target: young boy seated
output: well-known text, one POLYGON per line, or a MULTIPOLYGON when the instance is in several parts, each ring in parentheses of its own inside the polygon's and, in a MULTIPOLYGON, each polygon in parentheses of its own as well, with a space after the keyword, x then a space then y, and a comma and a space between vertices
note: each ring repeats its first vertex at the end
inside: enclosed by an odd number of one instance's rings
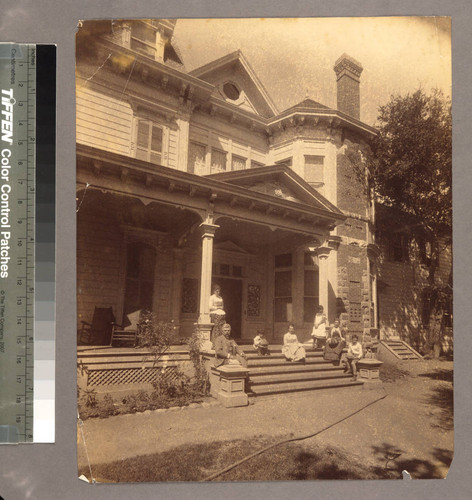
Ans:
POLYGON ((263 332, 259 331, 254 339, 253 344, 254 349, 257 350, 259 355, 262 356, 266 355, 270 355, 269 348, 269 344, 263 332))
POLYGON ((349 346, 347 354, 345 360, 346 365, 344 370, 345 372, 350 371, 352 375, 352 379, 353 381, 357 380, 357 365, 358 361, 362 358, 363 354, 362 347, 358 340, 357 334, 352 336, 352 341, 349 346))

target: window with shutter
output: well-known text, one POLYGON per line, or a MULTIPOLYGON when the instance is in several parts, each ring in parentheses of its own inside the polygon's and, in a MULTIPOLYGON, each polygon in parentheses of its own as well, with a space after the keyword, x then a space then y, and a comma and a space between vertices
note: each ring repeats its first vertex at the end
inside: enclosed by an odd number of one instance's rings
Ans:
POLYGON ((242 170, 246 168, 246 159, 235 155, 232 155, 232 170, 242 170))
POLYGON ((202 175, 205 173, 206 153, 206 146, 191 141, 189 142, 188 161, 188 172, 193 173, 198 175, 202 175))
POLYGON ((159 126, 148 120, 138 120, 137 127, 136 154, 136 158, 156 164, 162 164, 163 135, 163 129, 159 126))
POLYGON ((155 54, 156 50, 156 32, 153 28, 142 23, 137 22, 133 23, 131 31, 131 40, 130 44, 131 49, 136 51, 146 56, 154 59, 155 54))
POLYGON ((216 173, 221 172, 226 170, 226 152, 217 150, 216 149, 212 149, 211 156, 211 173, 216 173))

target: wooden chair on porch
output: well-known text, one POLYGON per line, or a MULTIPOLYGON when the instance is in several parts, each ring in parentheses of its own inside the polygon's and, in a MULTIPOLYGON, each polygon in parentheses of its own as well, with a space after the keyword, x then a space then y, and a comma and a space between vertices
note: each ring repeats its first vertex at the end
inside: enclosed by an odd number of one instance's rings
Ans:
POLYGON ((85 321, 81 321, 82 325, 78 333, 79 345, 108 345, 112 334, 112 325, 114 324, 115 318, 113 314, 112 307, 95 307, 91 323, 85 321))
POLYGON ((141 310, 139 310, 134 312, 127 315, 127 319, 130 324, 125 326, 113 323, 112 327, 112 331, 110 344, 112 347, 121 346, 119 347, 128 346, 136 347, 137 341, 138 328, 138 324, 141 314, 141 310))

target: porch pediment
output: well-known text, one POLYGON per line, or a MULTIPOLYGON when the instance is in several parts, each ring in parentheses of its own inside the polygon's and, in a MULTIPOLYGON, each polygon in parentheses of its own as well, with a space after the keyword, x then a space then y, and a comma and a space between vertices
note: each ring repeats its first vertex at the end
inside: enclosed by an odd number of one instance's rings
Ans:
POLYGON ((229 251, 232 252, 245 254, 249 253, 247 251, 236 244, 229 240, 224 240, 226 241, 216 242, 214 245, 214 249, 217 250, 229 251))
POLYGON ((209 175, 207 177, 230 184, 239 186, 249 190, 265 194, 273 197, 279 200, 285 200, 300 204, 305 204, 311 207, 330 211, 342 215, 342 212, 286 165, 273 165, 275 166, 260 167, 256 169, 240 170, 209 175))

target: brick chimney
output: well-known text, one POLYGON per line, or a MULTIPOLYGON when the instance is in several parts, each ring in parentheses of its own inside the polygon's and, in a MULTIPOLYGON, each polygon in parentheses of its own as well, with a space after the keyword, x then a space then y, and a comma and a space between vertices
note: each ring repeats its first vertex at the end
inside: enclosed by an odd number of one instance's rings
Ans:
POLYGON ((334 68, 337 79, 337 109, 357 119, 360 119, 360 76, 363 70, 362 65, 353 58, 344 53, 336 62, 334 68))

